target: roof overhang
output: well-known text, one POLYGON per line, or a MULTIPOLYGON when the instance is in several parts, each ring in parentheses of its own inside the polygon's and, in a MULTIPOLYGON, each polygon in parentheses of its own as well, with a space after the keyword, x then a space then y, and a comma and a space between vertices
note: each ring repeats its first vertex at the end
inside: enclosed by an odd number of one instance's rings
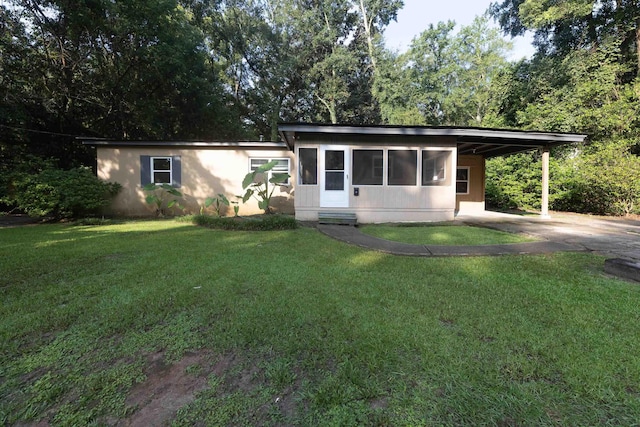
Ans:
POLYGON ((247 141, 127 141, 100 139, 82 138, 81 140, 84 145, 102 147, 111 147, 115 148, 120 147, 141 148, 145 147, 168 148, 207 148, 230 149, 261 149, 286 150, 290 148, 283 142, 247 141))
POLYGON ((559 145, 584 142, 588 135, 580 134, 562 133, 463 127, 392 126, 370 126, 297 123, 282 123, 278 128, 280 136, 290 149, 294 148, 296 140, 303 134, 312 135, 359 135, 378 136, 447 137, 455 138, 458 149, 458 154, 473 154, 482 155, 487 158, 507 155, 526 151, 549 148, 559 145))

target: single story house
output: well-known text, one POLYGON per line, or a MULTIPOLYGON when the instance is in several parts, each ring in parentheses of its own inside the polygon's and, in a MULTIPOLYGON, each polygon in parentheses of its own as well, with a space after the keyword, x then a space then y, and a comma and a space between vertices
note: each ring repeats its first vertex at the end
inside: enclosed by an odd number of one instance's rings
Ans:
MULTIPOLYGON (((221 193, 230 198, 242 194, 242 180, 246 174, 266 162, 274 160, 278 163, 273 171, 290 173, 291 179, 275 190, 273 201, 277 211, 291 213, 301 220, 317 220, 321 213, 353 213, 359 222, 447 221, 453 219, 456 213, 482 212, 485 207, 485 159, 538 149, 542 154, 542 216, 548 216, 548 166, 550 149, 554 146, 585 141, 586 135, 576 134, 456 127, 331 125, 303 123, 285 123, 278 126, 282 142, 208 142, 178 141, 163 142, 141 141, 84 140, 85 144, 95 146, 97 150, 98 176, 102 179, 120 183, 123 189, 113 202, 112 213, 133 216, 149 215, 154 211, 145 201, 143 186, 149 182, 170 183, 183 193, 183 204, 188 212, 199 212, 207 198, 221 193)), ((240 215, 260 213, 256 202, 240 206, 240 215)))

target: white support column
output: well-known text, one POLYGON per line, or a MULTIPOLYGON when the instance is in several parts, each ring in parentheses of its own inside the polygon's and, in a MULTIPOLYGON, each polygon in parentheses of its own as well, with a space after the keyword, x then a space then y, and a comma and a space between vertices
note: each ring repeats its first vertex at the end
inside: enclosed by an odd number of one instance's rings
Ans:
POLYGON ((541 218, 550 218, 549 211, 549 165, 550 151, 548 147, 544 147, 542 150, 542 190, 541 213, 541 218))

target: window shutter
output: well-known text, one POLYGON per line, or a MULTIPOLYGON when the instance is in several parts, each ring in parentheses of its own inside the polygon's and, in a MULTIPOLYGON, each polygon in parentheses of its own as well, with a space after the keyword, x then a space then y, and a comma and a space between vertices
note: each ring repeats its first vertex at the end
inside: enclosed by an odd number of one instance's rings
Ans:
POLYGON ((140 155, 141 186, 143 187, 151 182, 150 163, 150 156, 146 155, 140 155))
POLYGON ((173 179, 172 186, 178 188, 182 187, 181 186, 181 156, 173 156, 172 159, 172 169, 173 167, 172 173, 173 179))

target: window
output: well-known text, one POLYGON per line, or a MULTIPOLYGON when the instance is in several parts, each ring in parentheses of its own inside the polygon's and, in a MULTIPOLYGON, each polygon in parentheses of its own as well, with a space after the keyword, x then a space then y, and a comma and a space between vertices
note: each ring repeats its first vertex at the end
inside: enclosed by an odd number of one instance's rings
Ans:
MULTIPOLYGON (((259 168, 260 166, 268 163, 272 161, 276 161, 276 164, 268 173, 267 179, 271 179, 274 173, 277 174, 282 173, 289 174, 289 158, 250 158, 250 171, 252 172, 259 168)), ((289 185, 289 178, 281 184, 282 185, 289 185)))
POLYGON ((317 185, 317 149, 313 148, 300 148, 298 157, 299 159, 298 169, 299 173, 299 183, 305 185, 317 185))
POLYGON ((181 156, 152 156, 144 155, 140 157, 141 185, 144 186, 151 183, 158 184, 169 184, 175 187, 181 187, 181 156))
POLYGON ((170 184, 172 181, 172 161, 171 157, 151 157, 151 182, 155 184, 170 184))
POLYGON ((388 185, 393 186, 391 185, 416 186, 417 166, 417 150, 388 150, 388 185))
POLYGON ((446 185, 449 183, 449 179, 447 175, 447 169, 449 168, 451 153, 450 151, 436 151, 424 150, 422 153, 422 186, 429 186, 446 185))
POLYGON ((324 190, 329 191, 343 191, 345 186, 345 150, 324 150, 325 162, 325 179, 324 190))
POLYGON ((353 185, 383 185, 383 150, 353 150, 353 185))
POLYGON ((456 173, 456 194, 469 194, 469 167, 458 167, 456 173))

